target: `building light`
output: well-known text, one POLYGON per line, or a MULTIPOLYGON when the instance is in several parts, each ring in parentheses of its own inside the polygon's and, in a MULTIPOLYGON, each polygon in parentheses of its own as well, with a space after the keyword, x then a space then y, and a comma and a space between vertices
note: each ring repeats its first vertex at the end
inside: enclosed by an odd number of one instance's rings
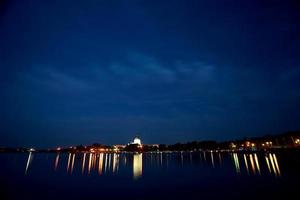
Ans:
POLYGON ((250 142, 248 140, 246 143, 247 148, 248 147, 250 146, 250 142))

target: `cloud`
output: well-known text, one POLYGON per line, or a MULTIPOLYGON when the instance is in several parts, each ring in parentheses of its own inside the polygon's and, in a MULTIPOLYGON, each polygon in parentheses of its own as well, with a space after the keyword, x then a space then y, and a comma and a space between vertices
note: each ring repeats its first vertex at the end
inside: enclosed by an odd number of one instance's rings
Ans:
POLYGON ((176 76, 175 71, 165 66, 156 59, 156 58, 138 53, 134 52, 128 54, 123 62, 115 62, 109 66, 109 70, 115 75, 124 81, 133 82, 142 82, 146 83, 146 82, 150 83, 159 82, 171 82, 176 81, 176 76))
POLYGON ((179 76, 183 77, 185 79, 201 82, 206 82, 211 81, 214 79, 217 72, 217 70, 216 66, 199 61, 195 61, 191 62, 180 62, 175 65, 176 70, 178 75, 179 76))
POLYGON ((86 80, 71 74, 69 71, 69 73, 58 70, 56 68, 42 65, 35 65, 29 70, 25 72, 20 72, 19 77, 25 84, 29 84, 40 88, 57 90, 60 91, 80 91, 89 90, 94 88, 91 83, 90 83, 86 80))
POLYGON ((137 84, 147 85, 168 84, 175 84, 181 81, 186 81, 192 83, 198 82, 199 83, 205 83, 214 80, 217 70, 216 66, 199 61, 185 61, 180 62, 174 61, 167 64, 161 61, 156 57, 136 52, 131 52, 126 54, 123 59, 115 60, 111 61, 111 63, 106 66, 101 66, 93 63, 93 70, 97 75, 98 81, 106 81, 117 80, 117 82, 130 86, 137 84))

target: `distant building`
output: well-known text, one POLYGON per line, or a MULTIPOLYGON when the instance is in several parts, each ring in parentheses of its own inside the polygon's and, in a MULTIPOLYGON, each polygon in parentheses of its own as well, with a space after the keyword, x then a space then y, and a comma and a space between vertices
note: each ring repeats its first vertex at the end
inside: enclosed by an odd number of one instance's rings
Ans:
POLYGON ((141 145, 142 143, 141 144, 141 139, 139 137, 135 137, 133 141, 134 142, 129 143, 132 144, 141 145))
POLYGON ((127 146, 125 145, 113 145, 114 150, 117 151, 122 150, 127 146))
POLYGON ((139 137, 135 137, 132 142, 128 143, 128 144, 125 148, 124 150, 126 151, 133 152, 138 152, 142 151, 143 147, 142 142, 141 144, 141 139, 139 137))

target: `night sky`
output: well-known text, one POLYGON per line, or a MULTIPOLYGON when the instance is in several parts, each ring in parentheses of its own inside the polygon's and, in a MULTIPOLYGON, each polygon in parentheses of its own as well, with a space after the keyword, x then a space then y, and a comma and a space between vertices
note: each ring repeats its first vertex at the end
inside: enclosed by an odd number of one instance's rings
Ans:
POLYGON ((144 143, 170 143, 212 139, 220 141, 248 136, 258 136, 300 129, 300 5, 295 1, 211 1, 142 0, 76 1, 57 0, 41 1, 19 1, 7 0, 0 3, 0 145, 19 146, 51 147, 58 145, 70 145, 99 143, 110 144, 126 144, 138 133, 144 143))

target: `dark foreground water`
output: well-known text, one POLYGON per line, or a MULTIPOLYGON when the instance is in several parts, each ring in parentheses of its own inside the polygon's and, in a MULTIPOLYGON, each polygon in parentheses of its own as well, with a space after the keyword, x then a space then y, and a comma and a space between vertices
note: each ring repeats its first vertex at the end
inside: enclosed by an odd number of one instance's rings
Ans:
POLYGON ((18 154, 0 154, 0 199, 104 199, 280 199, 290 199, 294 196, 298 198, 300 190, 300 153, 295 151, 282 151, 274 153, 246 153, 196 152, 170 153, 118 154, 109 153, 91 154, 46 154, 42 153, 18 154))

